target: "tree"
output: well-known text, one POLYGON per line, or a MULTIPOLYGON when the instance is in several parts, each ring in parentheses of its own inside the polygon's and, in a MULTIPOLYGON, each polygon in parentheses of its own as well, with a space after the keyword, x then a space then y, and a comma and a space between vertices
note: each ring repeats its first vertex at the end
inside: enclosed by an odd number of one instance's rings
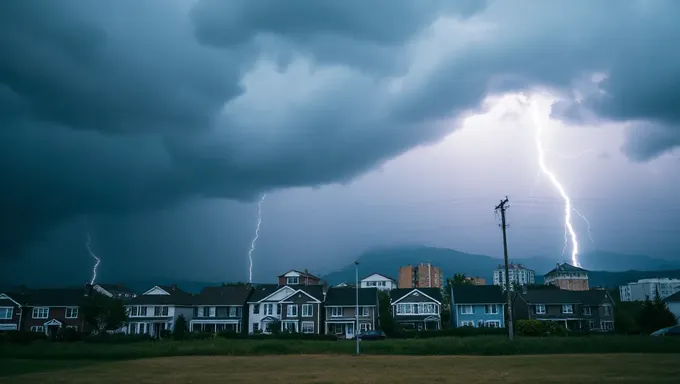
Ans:
POLYGON ((380 329, 384 332, 389 336, 390 336, 398 332, 398 328, 391 315, 390 310, 390 302, 389 293, 382 291, 378 291, 379 307, 379 315, 380 329))
POLYGON ((177 318, 175 322, 172 334, 172 338, 179 340, 185 339, 189 331, 188 330, 188 325, 186 319, 181 313, 177 318))
POLYGON ((107 331, 114 331, 121 328, 128 320, 127 312, 122 301, 118 299, 99 294, 94 294, 86 299, 83 309, 84 320, 92 329, 94 334, 101 334, 107 331))
POLYGON ((659 329, 675 325, 677 324, 677 320, 672 312, 668 308, 666 303, 662 300, 657 292, 656 297, 652 300, 647 300, 643 303, 642 308, 638 317, 637 322, 641 330, 646 333, 654 332, 659 329))

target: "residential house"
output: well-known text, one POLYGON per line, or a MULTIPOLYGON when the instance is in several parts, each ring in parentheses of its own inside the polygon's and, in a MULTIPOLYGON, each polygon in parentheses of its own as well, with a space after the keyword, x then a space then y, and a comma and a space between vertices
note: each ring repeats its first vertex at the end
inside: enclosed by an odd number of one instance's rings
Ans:
POLYGON ((305 272, 301 272, 296 270, 291 270, 286 273, 282 275, 278 276, 279 286, 290 285, 317 285, 321 284, 321 279, 309 273, 305 270, 305 272))
POLYGON ((248 316, 249 320, 248 333, 262 332, 267 333, 271 332, 271 326, 278 323, 281 331, 320 334, 322 322, 322 306, 325 299, 327 287, 326 285, 262 285, 254 288, 253 292, 248 300, 248 316))
POLYGON ((91 287, 95 292, 99 293, 108 297, 115 298, 123 301, 127 301, 132 299, 136 297, 137 293, 133 290, 121 284, 96 284, 91 287))
POLYGON ((589 291, 589 284, 588 271, 582 268, 565 263, 558 263, 556 267, 544 275, 544 285, 553 285, 563 290, 578 291, 589 291))
MULTIPOLYGON (((357 289, 348 287, 334 287, 329 289, 324 303, 325 309, 325 334, 332 334, 349 339, 354 337, 357 319, 357 289)), ((378 289, 374 287, 372 288, 358 289, 359 331, 362 332, 379 328, 379 310, 378 289)))
POLYGON ((12 293, 0 293, 0 331, 20 330, 21 328, 23 312, 23 306, 21 303, 22 294, 12 293))
POLYGON ((375 287, 379 290, 387 291, 392 289, 397 288, 396 280, 390 277, 378 273, 374 273, 361 279, 360 284, 360 288, 371 288, 375 287))
POLYGON ((505 315, 506 301, 502 290, 500 286, 492 285, 482 285, 456 284, 451 287, 451 293, 450 295, 452 312, 451 321, 453 327, 461 327, 465 326, 476 327, 489 327, 500 328, 505 327, 505 315))
POLYGON ((126 302, 126 307, 128 311, 129 320, 126 332, 128 334, 148 334, 155 337, 160 337, 163 330, 173 330, 176 321, 179 316, 183 316, 189 324, 193 316, 193 296, 189 293, 182 290, 175 285, 169 286, 155 286, 142 294, 126 302))
POLYGON ((680 292, 678 292, 674 294, 665 298, 664 301, 665 301, 667 305, 669 310, 675 315, 676 319, 676 321, 680 322, 680 292))
POLYGON ((436 288, 398 288, 390 291, 391 314, 396 323, 407 329, 441 329, 441 307, 443 300, 440 289, 436 288))
POLYGON ((204 287, 199 294, 194 297, 193 317, 190 323, 190 331, 214 332, 213 333, 226 331, 240 333, 243 328, 243 314, 246 303, 252 291, 251 285, 226 286, 204 287))
POLYGON ((28 290, 24 293, 22 301, 16 300, 22 303, 22 320, 21 329, 34 332, 43 332, 49 336, 54 334, 62 327, 72 328, 82 332, 85 326, 83 318, 82 308, 85 302, 86 296, 92 293, 84 288, 58 288, 56 289, 38 289, 28 290))
POLYGON ((556 321, 564 324, 567 329, 574 331, 584 331, 598 329, 609 331, 614 331, 614 303, 609 293, 605 290, 574 291, 545 288, 544 289, 526 290, 516 295, 513 302, 514 319, 533 319, 545 321, 556 321))

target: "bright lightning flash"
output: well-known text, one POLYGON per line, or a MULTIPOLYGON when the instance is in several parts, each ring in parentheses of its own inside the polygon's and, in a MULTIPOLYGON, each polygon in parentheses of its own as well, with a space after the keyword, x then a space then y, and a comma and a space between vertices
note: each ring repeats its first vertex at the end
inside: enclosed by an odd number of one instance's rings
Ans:
POLYGON ((266 197, 266 193, 262 195, 262 196, 258 203, 258 209, 257 224, 254 238, 253 238, 251 243, 251 247, 248 253, 249 263, 249 282, 252 283, 252 275, 253 263, 252 254, 255 250, 257 241, 259 236, 260 227, 262 222, 262 204, 266 197))
POLYGON ((92 250, 91 247, 91 238, 90 233, 88 230, 87 235, 86 247, 91 257, 96 260, 95 264, 93 268, 91 282, 90 280, 90 285, 94 285, 97 275, 97 269, 100 263, 100 260, 92 250))
POLYGON ((570 198, 561 184, 553 172, 549 170, 545 163, 545 152, 541 136, 543 129, 540 119, 540 114, 536 103, 532 103, 532 109, 535 128, 535 139, 538 156, 538 161, 541 172, 548 177, 552 184, 557 190, 564 201, 565 207, 565 250, 566 248, 566 233, 571 238, 572 248, 571 257, 572 265, 580 267, 578 259, 579 245, 578 240, 571 221, 571 214, 573 210, 570 198))

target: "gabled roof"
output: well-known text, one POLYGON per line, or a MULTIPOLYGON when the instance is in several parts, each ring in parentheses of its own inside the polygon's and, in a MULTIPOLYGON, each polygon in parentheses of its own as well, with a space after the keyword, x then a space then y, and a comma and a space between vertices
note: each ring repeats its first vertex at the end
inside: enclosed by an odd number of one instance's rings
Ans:
POLYGON ((20 296, 14 295, 18 297, 14 298, 9 294, 4 293, 0 293, 0 307, 20 307, 22 306, 21 302, 22 298, 20 296))
POLYGON ((146 294, 139 295, 127 302, 126 305, 193 305, 193 295, 181 289, 174 285, 170 286, 156 285, 146 293, 158 287, 169 294, 156 295, 146 294))
POLYGON ((110 293, 114 294, 114 295, 119 293, 126 294, 136 294, 136 292, 130 288, 125 286, 121 284, 95 284, 95 286, 98 286, 107 291, 110 293))
POLYGON ((251 287, 243 286, 215 286, 203 288, 199 294, 194 296, 194 304, 199 305, 224 305, 239 306, 245 304, 251 292, 251 287))
POLYGON ((252 292, 248 300, 249 303, 253 303, 258 302, 273 294, 281 288, 278 284, 262 284, 254 286, 252 292))
POLYGON ((558 266, 545 274, 548 275, 560 272, 589 272, 583 268, 577 267, 566 263, 562 263, 557 265, 558 266))
POLYGON ((372 276, 377 275, 385 278, 390 280, 394 282, 396 282, 396 279, 393 278, 380 273, 374 272, 362 278, 361 281, 362 281, 372 276))
POLYGON ((665 302, 680 302, 680 292, 676 292, 675 294, 669 296, 664 299, 665 302))
POLYGON ((452 286, 453 294, 453 300, 454 304, 501 304, 507 302, 500 287, 495 285, 483 285, 461 284, 456 284, 452 286))
POLYGON ((610 300, 606 291, 602 290, 576 291, 572 291, 556 289, 538 289, 534 290, 531 290, 526 293, 519 293, 519 296, 529 304, 581 304, 594 306, 602 304, 603 301, 610 300))
POLYGON ((287 274, 291 272, 294 272, 298 274, 302 277, 309 277, 314 279, 321 280, 320 278, 307 272, 303 272, 298 270, 293 269, 288 271, 283 274, 278 276, 279 277, 283 277, 287 274))
MULTIPOLYGON (((348 287, 333 287, 328 289, 325 304, 327 306, 351 306, 356 305, 356 288, 348 287)), ((378 288, 359 288, 359 305, 365 306, 376 305, 378 300, 377 296, 378 288)))
POLYGON ((318 301, 323 302, 324 298, 323 292, 324 288, 322 285, 286 285, 289 287, 297 291, 300 290, 304 292, 318 301))
POLYGON ((398 288, 390 291, 389 293, 392 304, 396 303, 413 292, 417 291, 425 295, 435 301, 442 303, 443 299, 440 289, 436 288, 398 288))
POLYGON ((34 289, 26 292, 24 298, 26 306, 37 307, 59 307, 80 306, 84 304, 85 298, 85 288, 54 288, 52 289, 34 289))

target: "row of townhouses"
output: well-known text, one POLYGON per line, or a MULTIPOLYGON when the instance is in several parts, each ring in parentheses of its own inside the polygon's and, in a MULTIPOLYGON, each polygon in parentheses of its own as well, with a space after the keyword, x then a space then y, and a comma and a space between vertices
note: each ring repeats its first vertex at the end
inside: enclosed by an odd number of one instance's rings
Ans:
MULTIPOLYGON (((72 289, 45 289, 0 294, 0 330, 27 330, 49 334, 62 327, 72 327, 82 331, 86 329, 81 310, 86 297, 95 293, 124 299, 130 321, 120 331, 125 333, 159 335, 165 330, 172 330, 180 314, 187 320, 190 331, 214 332, 269 333, 275 325, 282 331, 316 334, 330 334, 352 339, 356 332, 357 289, 349 286, 330 287, 317 277, 305 272, 293 270, 278 277, 278 284, 226 285, 206 287, 196 294, 189 293, 174 285, 169 286, 157 285, 138 295, 122 286, 101 284, 72 289)), ((512 294, 514 319, 531 319, 560 322, 569 330, 580 331, 597 329, 611 331, 614 326, 614 302, 606 290, 574 291, 550 288, 520 291, 512 294)), ((464 285, 451 286, 448 305, 451 309, 451 327, 505 327, 506 299, 501 287, 493 285, 464 285)), ((440 288, 394 288, 389 290, 390 315, 402 328, 418 330, 437 330, 442 328, 441 312, 444 301, 440 288)), ((372 274, 364 279, 358 290, 358 332, 380 328, 380 306, 378 292, 382 275, 372 274)))

